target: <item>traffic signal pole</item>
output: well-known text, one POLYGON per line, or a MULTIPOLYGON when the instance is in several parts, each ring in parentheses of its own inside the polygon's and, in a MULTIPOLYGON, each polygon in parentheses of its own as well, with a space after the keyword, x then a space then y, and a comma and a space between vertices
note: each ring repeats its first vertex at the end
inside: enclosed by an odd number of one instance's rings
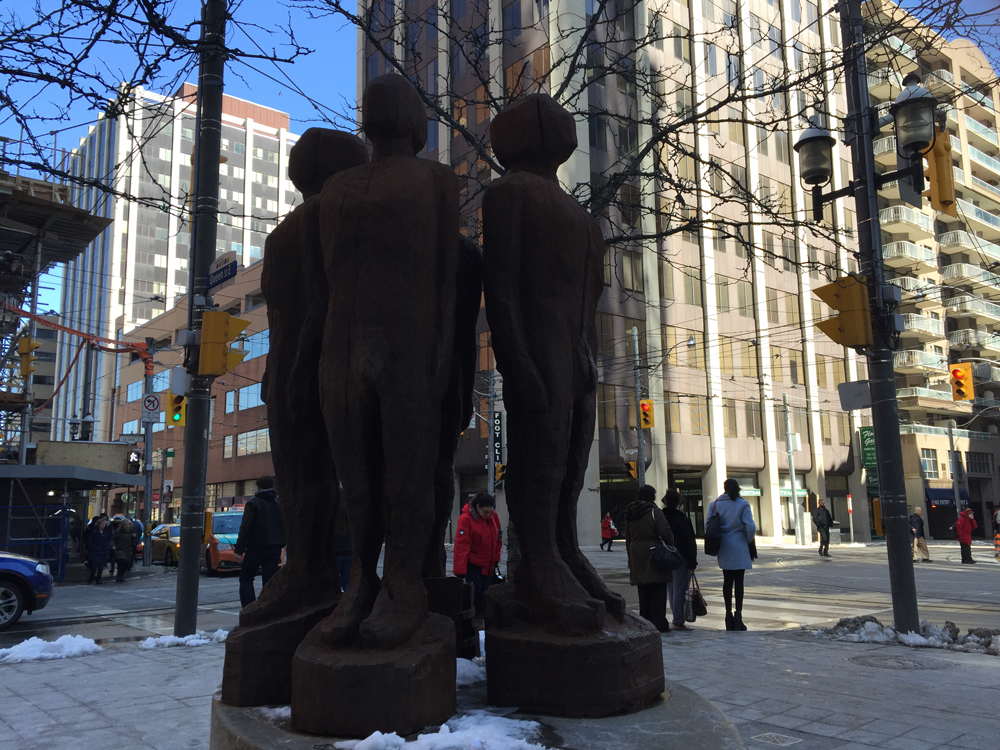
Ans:
MULTIPOLYGON (((201 328, 203 310, 211 309, 212 301, 207 295, 207 279, 216 254, 224 70, 225 66, 225 27, 227 8, 225 0, 206 0, 202 12, 202 29, 198 89, 198 127, 194 185, 196 195, 188 296, 189 308, 189 329, 197 333, 201 328)), ((191 377, 187 398, 184 466, 180 526, 180 542, 175 609, 174 635, 181 638, 196 632, 201 544, 203 532, 210 423, 210 391, 213 377, 198 375, 198 347, 196 341, 187 341, 185 365, 191 377)))
MULTIPOLYGON (((142 563, 144 568, 152 567, 151 528, 151 512, 153 484, 153 443, 153 425, 150 421, 144 424, 144 485, 143 508, 141 516, 141 521, 143 525, 143 552, 142 563)), ((153 375, 151 358, 144 361, 145 369, 143 394, 151 394, 153 390, 153 375)), ((147 338, 147 351, 151 356, 154 352, 153 338, 147 338)))
POLYGON ((642 397, 641 380, 641 364, 638 343, 638 327, 632 327, 630 332, 634 362, 634 405, 637 436, 636 476, 640 487, 645 485, 644 433, 642 426, 642 419, 640 401, 642 397))
POLYGON ((849 134, 853 162, 861 271, 868 283, 874 341, 868 349, 868 364, 872 402, 872 420, 875 432, 883 527, 887 544, 888 565, 895 629, 902 632, 919 632, 919 619, 911 550, 893 357, 882 292, 885 285, 878 210, 878 202, 873 149, 873 113, 869 105, 864 51, 861 0, 839 0, 838 6, 844 50, 845 78, 847 82, 849 134))

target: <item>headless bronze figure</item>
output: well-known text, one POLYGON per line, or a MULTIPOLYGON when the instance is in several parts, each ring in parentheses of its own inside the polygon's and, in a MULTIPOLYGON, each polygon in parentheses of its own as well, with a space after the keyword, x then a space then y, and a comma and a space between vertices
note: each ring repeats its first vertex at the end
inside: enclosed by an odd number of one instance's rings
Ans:
POLYGON ((427 595, 421 578, 435 522, 434 476, 441 449, 442 400, 448 387, 452 362, 459 243, 457 178, 449 167, 415 156, 426 141, 427 123, 424 104, 411 84, 402 76, 385 75, 370 82, 363 99, 363 129, 373 145, 373 162, 330 178, 323 188, 321 228, 329 299, 320 364, 321 402, 348 512, 352 543, 352 570, 348 592, 321 626, 322 637, 330 646, 360 641, 375 648, 390 649, 406 642, 427 618, 427 595), (384 574, 380 582, 376 569, 383 540, 386 546, 384 574))

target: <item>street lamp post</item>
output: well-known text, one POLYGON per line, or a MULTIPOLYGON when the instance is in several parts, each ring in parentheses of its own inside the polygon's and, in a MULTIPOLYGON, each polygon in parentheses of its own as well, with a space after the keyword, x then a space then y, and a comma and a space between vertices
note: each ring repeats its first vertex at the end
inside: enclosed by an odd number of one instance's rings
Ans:
POLYGON ((80 427, 80 420, 75 412, 69 421, 69 429, 71 440, 76 440, 79 433, 80 427))

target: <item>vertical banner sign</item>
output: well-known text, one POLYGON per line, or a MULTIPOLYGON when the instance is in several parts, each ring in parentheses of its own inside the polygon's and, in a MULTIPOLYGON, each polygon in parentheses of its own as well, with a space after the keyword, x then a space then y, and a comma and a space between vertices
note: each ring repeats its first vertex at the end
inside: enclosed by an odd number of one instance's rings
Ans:
POLYGON ((863 426, 859 428, 862 463, 862 468, 871 469, 877 468, 877 459, 874 426, 863 426))
POLYGON ((502 412, 498 411, 492 412, 491 427, 491 442, 493 454, 493 465, 495 466, 503 463, 502 456, 502 412))

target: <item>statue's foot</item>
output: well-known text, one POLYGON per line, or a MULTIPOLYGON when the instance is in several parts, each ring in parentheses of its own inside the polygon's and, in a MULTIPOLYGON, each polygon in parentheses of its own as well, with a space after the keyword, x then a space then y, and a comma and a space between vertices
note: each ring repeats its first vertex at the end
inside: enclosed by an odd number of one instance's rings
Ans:
POLYGON ((363 573, 350 582, 349 590, 344 594, 335 610, 320 623, 320 630, 323 641, 330 646, 337 646, 353 642, 358 637, 360 625, 371 612, 378 594, 380 581, 376 575, 367 575, 363 573))
POLYGON ((307 570, 286 565, 281 568, 262 589, 260 596, 240 612, 240 625, 245 626, 259 625, 267 622, 285 618, 301 610, 309 609, 335 598, 339 590, 339 586, 330 576, 318 574, 314 571, 310 574, 307 570))
POLYGON ((621 621, 624 616, 626 605, 624 598, 620 595, 610 590, 604 580, 581 551, 577 549, 563 556, 564 560, 570 568, 577 580, 591 596, 604 602, 609 613, 617 620, 621 621))
POLYGON ((425 622, 428 612, 428 601, 425 587, 420 579, 406 578, 384 583, 370 615, 361 623, 359 635, 361 641, 371 647, 386 650, 394 648, 408 641, 420 628, 425 622))
POLYGON ((545 620, 556 621, 568 627, 587 629, 600 629, 605 608, 601 600, 592 596, 581 584, 565 561, 556 557, 531 560, 530 564, 522 560, 515 573, 515 584, 517 595, 529 608, 537 611, 545 620))

